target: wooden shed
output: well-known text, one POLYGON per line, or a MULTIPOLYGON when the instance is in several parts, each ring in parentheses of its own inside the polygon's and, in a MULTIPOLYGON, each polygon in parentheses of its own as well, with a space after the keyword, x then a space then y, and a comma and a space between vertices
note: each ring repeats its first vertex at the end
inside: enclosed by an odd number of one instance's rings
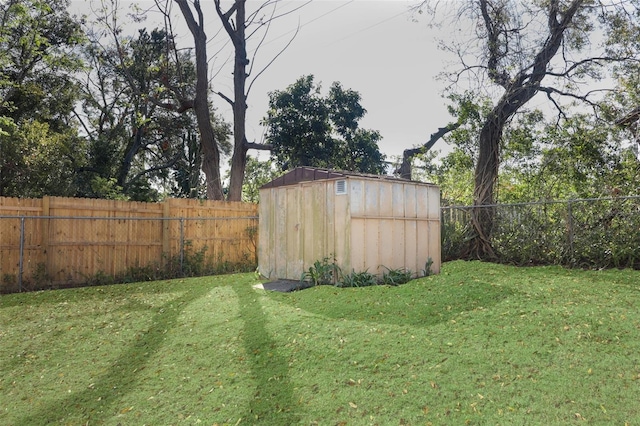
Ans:
POLYGON ((258 266, 260 273, 270 279, 286 279, 299 280, 304 272, 316 261, 326 258, 334 259, 344 273, 367 271, 381 276, 385 268, 410 270, 415 274, 420 274, 428 260, 432 261, 431 272, 439 273, 441 262, 440 216, 440 189, 434 185, 391 177, 305 167, 299 167, 260 188, 258 266))

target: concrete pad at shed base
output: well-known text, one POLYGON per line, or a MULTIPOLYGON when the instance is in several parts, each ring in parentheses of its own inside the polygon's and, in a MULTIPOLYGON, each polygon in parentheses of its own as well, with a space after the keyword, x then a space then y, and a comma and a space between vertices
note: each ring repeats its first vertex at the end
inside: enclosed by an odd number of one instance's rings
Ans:
POLYGON ((282 279, 254 285, 253 287, 257 289, 282 292, 289 292, 306 289, 314 286, 312 283, 293 280, 288 280, 282 279))

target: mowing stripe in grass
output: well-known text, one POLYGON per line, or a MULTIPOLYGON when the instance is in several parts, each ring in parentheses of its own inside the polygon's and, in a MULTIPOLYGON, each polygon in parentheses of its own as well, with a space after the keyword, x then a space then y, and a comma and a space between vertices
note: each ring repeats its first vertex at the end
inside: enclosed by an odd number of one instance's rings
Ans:
MULTIPOLYGON (((116 404, 120 397, 134 390, 137 384, 137 373, 147 367, 148 361, 163 345, 163 336, 169 330, 175 327, 178 317, 187 305, 207 294, 208 288, 203 286, 188 287, 180 297, 168 301, 155 309, 148 328, 142 332, 138 339, 122 351, 118 359, 113 362, 110 369, 96 379, 90 388, 80 391, 73 392, 64 398, 35 410, 29 415, 20 419, 17 424, 24 425, 42 424, 43 419, 46 423, 65 422, 64 417, 59 418, 61 411, 70 413, 80 408, 86 421, 90 423, 95 422, 99 423, 112 418, 118 411, 116 404), (92 389, 100 389, 104 391, 98 398, 92 389)), ((138 309, 135 302, 132 302, 122 310, 138 309)))
POLYGON ((0 424, 21 426, 26 424, 185 425, 297 425, 531 424, 562 425, 574 422, 593 424, 635 424, 640 416, 640 275, 637 271, 576 271, 553 267, 520 268, 477 262, 450 262, 443 265, 441 274, 413 281, 401 286, 345 289, 323 286, 288 294, 253 290, 257 277, 247 274, 4 296, 0 300, 0 424))
POLYGON ((267 322, 275 320, 265 315, 260 301, 261 296, 249 285, 233 286, 239 302, 240 315, 243 325, 241 336, 250 364, 253 379, 256 383, 256 388, 247 412, 239 416, 249 424, 273 424, 290 425, 297 424, 300 420, 294 400, 292 385, 289 376, 288 360, 281 352, 281 347, 271 337, 265 326, 267 322))

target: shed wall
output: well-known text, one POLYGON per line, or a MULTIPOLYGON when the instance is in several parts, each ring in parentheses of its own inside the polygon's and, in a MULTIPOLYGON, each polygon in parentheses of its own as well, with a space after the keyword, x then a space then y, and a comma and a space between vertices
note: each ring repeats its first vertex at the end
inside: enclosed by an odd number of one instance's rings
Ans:
POLYGON ((380 275, 387 269, 404 269, 419 273, 423 270, 428 259, 433 259, 432 272, 439 273, 441 260, 440 245, 440 196, 438 187, 393 181, 350 179, 351 257, 351 268, 356 271, 367 271, 380 275))
POLYGON ((350 266, 349 251, 349 237, 346 231, 349 227, 348 200, 345 196, 335 196, 335 180, 322 181, 306 182, 294 185, 261 189, 259 211, 260 217, 258 259, 260 273, 268 278, 300 279, 303 273, 316 261, 328 257, 335 258, 339 265, 350 266))
POLYGON ((260 216, 258 260, 260 273, 270 279, 281 278, 298 280, 313 263, 326 257, 334 258, 344 273, 367 271, 380 275, 387 269, 407 269, 417 273, 421 272, 429 258, 433 260, 432 271, 436 273, 440 271, 440 228, 439 189, 435 186, 378 179, 362 179, 355 177, 347 177, 347 194, 335 195, 335 179, 307 182, 286 186, 263 188, 260 192, 260 216))

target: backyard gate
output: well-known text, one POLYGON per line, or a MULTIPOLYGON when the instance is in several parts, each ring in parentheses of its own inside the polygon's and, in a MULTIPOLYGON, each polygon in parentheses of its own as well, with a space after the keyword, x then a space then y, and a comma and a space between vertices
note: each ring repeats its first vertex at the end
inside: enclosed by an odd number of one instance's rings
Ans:
POLYGON ((387 269, 406 269, 418 275, 430 259, 432 272, 439 273, 441 260, 440 223, 440 189, 434 185, 386 176, 370 175, 306 167, 295 169, 260 188, 258 265, 260 273, 270 279, 300 279, 303 273, 316 261, 325 259, 334 260, 343 273, 367 271, 380 276, 387 269))

